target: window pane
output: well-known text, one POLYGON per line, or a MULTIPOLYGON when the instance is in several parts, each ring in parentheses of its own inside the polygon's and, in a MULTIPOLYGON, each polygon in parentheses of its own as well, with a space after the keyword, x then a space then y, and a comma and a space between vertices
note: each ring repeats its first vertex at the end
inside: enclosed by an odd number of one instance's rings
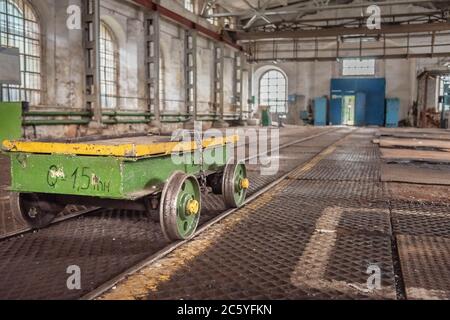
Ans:
POLYGON ((22 82, 20 86, 8 85, 1 85, 0 93, 2 93, 1 98, 2 101, 27 101, 32 105, 36 105, 40 104, 41 93, 40 58, 40 29, 36 14, 28 2, 24 0, 0 0, 0 43, 2 46, 19 48, 20 54, 20 60, 21 76, 22 82))
POLYGON ((116 52, 117 45, 114 34, 106 24, 102 22, 100 29, 100 47, 99 51, 100 59, 100 76, 101 98, 102 107, 107 108, 116 108, 117 104, 118 86, 117 88, 118 72, 118 61, 116 52))
POLYGON ((346 76, 371 76, 375 75, 375 60, 373 59, 344 59, 343 62, 343 75, 346 76))

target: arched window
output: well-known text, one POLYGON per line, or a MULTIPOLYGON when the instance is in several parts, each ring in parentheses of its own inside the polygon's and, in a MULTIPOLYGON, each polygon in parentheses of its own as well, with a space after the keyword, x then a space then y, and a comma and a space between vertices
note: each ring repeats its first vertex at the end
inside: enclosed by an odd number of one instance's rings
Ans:
POLYGON ((103 108, 108 108, 112 109, 117 107, 118 87, 118 60, 117 49, 118 47, 116 39, 111 29, 103 22, 101 22, 100 31, 100 46, 99 50, 100 58, 100 80, 101 104, 103 108))
POLYGON ((41 101, 41 38, 39 21, 35 12, 27 0, 2 0, 0 3, 0 45, 6 47, 12 47, 19 48, 20 54, 21 85, 1 85, 0 98, 1 101, 26 101, 33 105, 39 105, 41 101))
POLYGON ((269 106, 272 113, 287 113, 287 83, 286 78, 283 73, 277 70, 273 69, 266 72, 262 75, 260 79, 259 90, 259 101, 260 105, 265 106, 269 106))

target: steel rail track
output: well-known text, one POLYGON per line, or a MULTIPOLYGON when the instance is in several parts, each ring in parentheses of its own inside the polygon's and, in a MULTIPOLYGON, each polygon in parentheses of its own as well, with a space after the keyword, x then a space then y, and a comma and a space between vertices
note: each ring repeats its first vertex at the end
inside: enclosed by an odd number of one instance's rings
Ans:
MULTIPOLYGON (((98 207, 84 210, 56 218, 49 226, 73 219, 86 214, 97 212, 104 208, 96 208, 98 207)), ((327 134, 334 131, 339 129, 332 129, 316 134, 300 139, 294 141, 272 149, 267 152, 271 152, 283 149, 295 144, 310 140, 327 134)), ((26 228, 20 230, 5 234, 0 236, 0 242, 5 240, 24 235, 29 233, 36 232, 36 230, 31 228, 26 227, 26 228)), ((259 156, 259 154, 254 156, 246 158, 245 161, 250 160, 255 158, 259 156)), ((249 143, 245 143, 245 147, 249 145, 249 143)))
MULTIPOLYGON (((163 249, 159 251, 133 266, 97 288, 81 297, 80 300, 94 300, 112 288, 124 279, 133 274, 163 258, 175 250, 181 247, 193 239, 192 239, 171 243, 163 249)), ((269 191, 287 178, 300 166, 303 166, 309 163, 312 159, 304 163, 300 164, 274 181, 259 190, 247 198, 243 206, 247 205, 265 193, 269 191)), ((214 225, 242 208, 230 209, 224 212, 200 226, 193 237, 194 238, 206 231, 214 225)), ((314 139, 339 130, 341 128, 334 128, 324 132, 307 137, 291 142, 270 150, 270 152, 283 149, 296 144, 314 139)), ((350 135, 358 131, 358 129, 353 129, 343 137, 325 147, 318 152, 315 153, 315 157, 331 146, 345 139, 350 135)), ((244 160, 249 160, 259 156, 257 155, 244 160)))
MULTIPOLYGON (((67 221, 73 219, 86 214, 95 212, 102 209, 103 208, 90 208, 92 209, 87 209, 72 213, 57 218, 49 225, 53 225, 67 221)), ((19 236, 22 236, 28 233, 31 233, 36 231, 37 230, 27 227, 16 231, 4 234, 0 236, 0 242, 6 240, 19 236)))

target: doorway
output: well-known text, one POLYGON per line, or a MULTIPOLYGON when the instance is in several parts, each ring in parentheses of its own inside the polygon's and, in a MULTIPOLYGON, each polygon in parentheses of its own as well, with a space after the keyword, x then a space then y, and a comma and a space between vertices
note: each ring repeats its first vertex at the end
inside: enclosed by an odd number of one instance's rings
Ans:
POLYGON ((342 102, 343 103, 342 108, 342 124, 345 125, 350 126, 354 126, 355 124, 355 105, 356 97, 353 95, 347 95, 343 97, 342 102))
POLYGON ((369 79, 359 78, 345 78, 341 79, 331 79, 331 96, 329 117, 330 119, 329 123, 335 125, 339 125, 343 124, 347 125, 351 124, 355 126, 384 126, 385 120, 385 90, 386 82, 384 78, 373 78, 369 79), (344 103, 344 98, 349 96, 354 98, 347 98, 344 103), (348 109, 349 103, 351 107, 348 109))

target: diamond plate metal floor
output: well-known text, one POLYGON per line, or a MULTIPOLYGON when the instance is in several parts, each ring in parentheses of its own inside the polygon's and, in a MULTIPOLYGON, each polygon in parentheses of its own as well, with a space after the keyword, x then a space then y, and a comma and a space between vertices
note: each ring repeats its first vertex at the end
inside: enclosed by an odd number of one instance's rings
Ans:
MULTIPOLYGON (((245 207, 155 264, 143 269, 104 295, 102 299, 309 299, 396 299, 396 289, 391 238, 392 232, 389 207, 383 185, 376 174, 368 175, 368 179, 354 179, 354 172, 341 170, 341 165, 348 166, 359 164, 353 160, 347 165, 338 160, 325 160, 330 153, 326 152, 318 159, 312 159, 313 166, 308 163, 297 170, 287 179, 245 207), (381 272, 381 289, 373 291, 367 290, 368 270, 372 266, 377 266, 381 272), (335 177, 333 171, 316 179, 308 179, 308 174, 321 166, 325 164, 341 172, 341 177, 335 177)), ((325 136, 317 140, 317 144, 325 147, 337 141, 325 136)), ((358 135, 357 139, 371 139, 373 133, 358 135)), ((349 149, 345 143, 339 143, 331 154, 342 148, 349 149)), ((363 154, 376 155, 375 151, 368 147, 371 151, 363 154)), ((312 146, 314 142, 308 142, 303 145, 312 146)))
MULTIPOLYGON (((444 196, 432 201, 397 196, 389 184, 380 182, 379 171, 380 158, 378 148, 371 143, 377 129, 361 129, 340 141, 351 130, 342 130, 295 144, 272 156, 281 166, 275 176, 262 176, 258 166, 249 165, 249 174, 252 181, 250 195, 290 172, 289 176, 266 193, 170 254, 120 282, 115 289, 107 292, 101 299, 394 299, 404 297, 411 299, 450 299, 450 201, 444 196), (381 289, 372 291, 368 289, 369 270, 374 267, 381 271, 381 289), (315 155, 325 149, 320 157, 315 155)), ((146 213, 114 210, 100 210, 50 227, 41 231, 0 241, 0 299, 77 299, 167 246, 158 225, 146 213), (79 265, 82 271, 82 291, 71 291, 66 288, 67 268, 71 265, 79 265)), ((206 223, 223 212, 225 208, 221 196, 209 195, 204 200, 201 223, 206 223)), ((282 141, 286 143, 312 134, 306 130, 284 134, 282 141)), ((0 198, 0 209, 6 212, 8 205, 0 198)))

